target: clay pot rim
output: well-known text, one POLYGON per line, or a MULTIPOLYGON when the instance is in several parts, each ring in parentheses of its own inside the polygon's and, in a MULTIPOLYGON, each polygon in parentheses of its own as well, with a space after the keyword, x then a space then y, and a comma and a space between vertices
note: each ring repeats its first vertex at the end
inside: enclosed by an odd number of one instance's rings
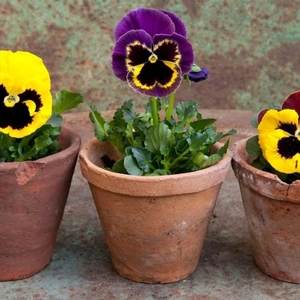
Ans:
POLYGON ((59 159, 59 157, 64 156, 62 157, 67 157, 73 153, 78 151, 81 145, 81 138, 79 134, 70 128, 65 125, 62 125, 62 129, 58 139, 60 143, 60 139, 64 138, 61 142, 60 148, 61 147, 63 148, 56 153, 36 160, 19 162, 0 162, 0 169, 15 169, 19 164, 26 163, 48 163, 55 160, 59 159))
POLYGON ((300 196, 299 192, 300 184, 300 180, 297 180, 290 184, 283 182, 277 175, 264 171, 257 169, 249 164, 250 157, 246 151, 245 147, 247 141, 250 137, 237 141, 233 146, 232 151, 232 167, 234 171, 236 177, 245 185, 263 195, 270 198, 277 200, 284 201, 288 201, 296 203, 300 203, 300 196), (270 182, 274 182, 276 189, 271 190, 269 187, 270 182), (257 183, 261 180, 260 187, 257 186, 257 183), (249 175, 252 176, 252 180, 249 179, 249 175), (264 184, 264 188, 262 188, 262 184, 264 184), (247 177, 247 173, 249 174, 247 177))
MULTIPOLYGON (((135 192, 136 196, 140 196, 159 197, 167 195, 174 195, 195 193, 212 187, 223 182, 227 175, 230 168, 231 158, 231 152, 229 149, 222 160, 213 166, 202 170, 179 174, 167 175, 145 176, 140 176, 116 173, 105 169, 90 160, 93 153, 109 142, 100 142, 94 137, 85 143, 79 153, 79 158, 82 175, 86 178, 88 182, 102 189, 116 193, 123 194, 132 195, 132 190, 129 186, 133 184, 139 187, 135 192), (172 189, 166 189, 166 183, 172 183, 172 189), (155 188, 151 188, 151 184, 155 184, 155 188)), ((219 143, 215 146, 219 148, 223 144, 219 143)))
MULTIPOLYGON (((130 180, 139 181, 147 181, 147 182, 151 181, 155 182, 159 177, 159 180, 167 180, 167 178, 172 178, 176 179, 178 178, 182 179, 184 177, 194 177, 196 173, 213 172, 213 173, 217 170, 223 168, 223 165, 232 158, 231 152, 229 149, 224 156, 222 160, 216 164, 208 168, 190 172, 177 174, 165 175, 143 176, 124 174, 114 172, 103 168, 98 166, 92 162, 88 158, 87 154, 88 150, 88 146, 96 142, 99 142, 96 137, 92 138, 83 145, 78 157, 86 159, 92 169, 96 172, 103 173, 107 173, 114 177, 119 178, 125 178, 130 180)), ((215 143, 218 148, 222 146, 222 143, 215 143)))
POLYGON ((298 185, 300 184, 300 180, 297 180, 290 184, 284 182, 275 174, 264 171, 256 168, 247 163, 246 158, 241 155, 239 149, 240 151, 242 147, 245 147, 247 140, 251 138, 252 137, 249 137, 236 142, 233 146, 232 153, 232 159, 237 162, 243 167, 253 173, 259 175, 272 179, 283 185, 287 186, 294 185, 298 185))

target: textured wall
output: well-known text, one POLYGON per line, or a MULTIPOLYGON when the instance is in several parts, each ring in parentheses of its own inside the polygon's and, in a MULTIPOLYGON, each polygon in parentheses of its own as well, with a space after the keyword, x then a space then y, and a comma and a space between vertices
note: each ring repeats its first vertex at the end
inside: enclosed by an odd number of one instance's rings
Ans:
MULTIPOLYGON (((196 99, 203 108, 235 108, 256 110, 271 103, 279 103, 291 92, 300 88, 299 80, 300 66, 300 0, 154 0, 133 0, 129 1, 105 0, 67 0, 57 1, 1 0, 0 7, 1 18, 0 25, 0 41, 2 49, 23 50, 30 51, 42 57, 51 72, 53 93, 65 88, 82 92, 86 101, 92 101, 101 109, 114 108, 124 100, 131 98, 135 98, 140 106, 146 98, 132 92, 126 83, 114 78, 110 65, 110 56, 113 45, 113 28, 117 21, 130 9, 142 6, 161 8, 175 12, 186 22, 189 38, 193 44, 197 63, 208 68, 211 74, 210 80, 191 86, 182 85, 179 89, 177 99, 196 99)), ((88 110, 87 105, 82 105, 81 110, 88 110)))

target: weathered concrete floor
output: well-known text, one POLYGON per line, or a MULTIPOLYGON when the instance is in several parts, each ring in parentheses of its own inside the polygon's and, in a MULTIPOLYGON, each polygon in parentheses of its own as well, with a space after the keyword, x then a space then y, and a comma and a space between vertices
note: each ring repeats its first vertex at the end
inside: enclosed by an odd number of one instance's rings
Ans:
MULTIPOLYGON (((194 273, 187 279, 177 283, 161 285, 152 285, 135 283, 121 277, 112 268, 108 251, 103 234, 86 181, 81 176, 78 164, 77 166, 63 220, 61 225, 53 258, 49 266, 41 272, 30 278, 20 281, 0 283, 0 299, 19 300, 26 299, 73 299, 133 300, 148 299, 172 300, 201 299, 300 299, 300 285, 291 284, 275 280, 259 271, 253 261, 245 219, 237 181, 231 171, 222 187, 206 239, 198 267, 194 273)), ((225 130, 235 127, 240 133, 231 140, 234 141, 252 135, 255 131, 250 127, 249 120, 253 113, 247 112, 212 110, 204 110, 202 115, 207 116, 218 117, 218 125, 220 129, 225 130)), ((93 136, 93 131, 86 112, 65 115, 66 123, 80 133, 84 142, 93 136)))

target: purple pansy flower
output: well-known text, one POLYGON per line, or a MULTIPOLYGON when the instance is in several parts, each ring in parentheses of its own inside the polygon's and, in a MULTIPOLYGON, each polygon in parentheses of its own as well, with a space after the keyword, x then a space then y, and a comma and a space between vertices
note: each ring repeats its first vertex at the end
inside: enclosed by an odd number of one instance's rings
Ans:
POLYGON ((193 70, 188 73, 188 77, 190 81, 197 82, 205 80, 209 77, 209 73, 208 69, 203 67, 202 69, 201 67, 199 71, 193 71, 193 70))
POLYGON ((145 8, 139 8, 131 11, 120 20, 115 29, 115 38, 116 42, 112 56, 112 67, 116 76, 122 80, 126 80, 133 89, 137 92, 151 96, 164 97, 174 92, 179 86, 182 80, 183 75, 188 73, 191 69, 194 58, 192 46, 186 37, 186 29, 184 23, 173 13, 164 11, 145 8))

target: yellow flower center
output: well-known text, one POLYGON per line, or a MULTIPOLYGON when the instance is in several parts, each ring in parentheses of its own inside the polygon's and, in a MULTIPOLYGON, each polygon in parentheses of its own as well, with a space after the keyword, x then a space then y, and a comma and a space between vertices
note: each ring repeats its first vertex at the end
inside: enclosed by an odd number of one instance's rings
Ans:
POLYGON ((148 60, 151 62, 149 63, 155 63, 156 62, 158 58, 156 54, 152 53, 148 60))
POLYGON ((20 101, 20 99, 18 95, 9 95, 4 98, 4 103, 6 107, 14 107, 14 105, 20 101))

